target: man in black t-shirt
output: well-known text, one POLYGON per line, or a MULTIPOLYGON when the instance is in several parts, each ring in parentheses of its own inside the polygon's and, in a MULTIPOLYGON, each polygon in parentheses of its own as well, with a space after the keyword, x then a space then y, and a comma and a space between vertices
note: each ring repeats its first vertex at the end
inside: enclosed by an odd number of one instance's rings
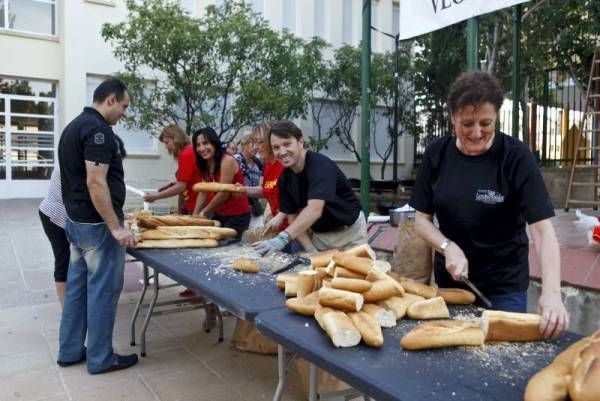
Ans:
POLYGON ((255 246, 259 252, 263 254, 282 249, 293 239, 297 239, 308 253, 334 248, 341 249, 366 243, 367 238, 366 221, 358 200, 345 176, 332 160, 323 155, 304 149, 304 140, 301 130, 294 124, 288 121, 279 121, 271 125, 269 136, 274 155, 285 167, 278 181, 280 197, 280 211, 287 214, 290 225, 273 239, 256 243, 255 246))
POLYGON ((93 374, 109 372, 133 366, 137 361, 137 354, 120 355, 113 353, 112 336, 117 304, 123 284, 125 246, 135 246, 137 241, 133 233, 123 227, 123 205, 125 198, 125 188, 121 144, 111 128, 126 112, 129 102, 129 95, 124 84, 116 79, 109 79, 100 84, 94 93, 92 108, 88 107, 63 130, 59 145, 59 159, 61 175, 63 200, 68 217, 65 230, 72 247, 59 338, 60 346, 57 364, 64 367, 86 360, 88 371, 93 374), (87 335, 87 350, 84 345, 87 335))

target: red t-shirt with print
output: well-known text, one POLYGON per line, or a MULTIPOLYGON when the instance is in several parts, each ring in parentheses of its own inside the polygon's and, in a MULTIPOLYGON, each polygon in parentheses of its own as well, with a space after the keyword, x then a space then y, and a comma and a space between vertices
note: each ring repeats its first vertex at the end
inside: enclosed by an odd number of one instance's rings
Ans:
POLYGON ((182 194, 186 210, 190 213, 192 213, 195 207, 198 193, 192 190, 193 185, 201 181, 201 177, 197 167, 193 148, 191 144, 189 144, 181 151, 178 157, 178 169, 176 175, 176 180, 179 182, 186 182, 186 189, 182 194))
MULTIPOLYGON (((280 211, 280 202, 278 185, 277 184, 279 177, 284 169, 284 166, 277 160, 271 161, 266 161, 263 170, 263 194, 269 205, 273 216, 274 216, 280 211)), ((278 229, 280 231, 284 230, 288 225, 287 218, 278 229)))

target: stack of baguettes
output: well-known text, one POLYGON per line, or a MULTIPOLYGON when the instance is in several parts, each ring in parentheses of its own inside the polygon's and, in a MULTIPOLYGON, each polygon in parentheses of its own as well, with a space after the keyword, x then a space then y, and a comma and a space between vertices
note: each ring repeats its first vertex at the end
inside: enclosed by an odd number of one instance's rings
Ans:
POLYGON ((310 255, 312 269, 297 273, 285 273, 278 276, 277 284, 289 298, 285 304, 290 310, 306 316, 314 316, 319 324, 337 347, 349 347, 357 345, 361 340, 368 346, 379 347, 383 345, 382 328, 395 326, 398 320, 403 317, 414 319, 431 319, 449 317, 449 313, 446 303, 471 303, 475 300, 471 293, 452 290, 449 294, 440 293, 436 288, 397 276, 390 272, 391 267, 388 262, 377 260, 375 254, 368 244, 364 244, 345 251, 332 250, 310 255))
POLYGON ((573 344, 555 358, 551 364, 534 375, 529 381, 525 390, 524 401, 549 401, 566 400, 567 396, 573 401, 600 401, 600 329, 590 336, 584 338, 573 344))
POLYGON ((218 246, 218 240, 237 236, 237 232, 233 229, 220 227, 220 222, 195 216, 183 215, 171 215, 157 216, 145 214, 140 214, 136 216, 137 226, 142 229, 139 235, 141 241, 138 243, 137 248, 205 248, 218 246))

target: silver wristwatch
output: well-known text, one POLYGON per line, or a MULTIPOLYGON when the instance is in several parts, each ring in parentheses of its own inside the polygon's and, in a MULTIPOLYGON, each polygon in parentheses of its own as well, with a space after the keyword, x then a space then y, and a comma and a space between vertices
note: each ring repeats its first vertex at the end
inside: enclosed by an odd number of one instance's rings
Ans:
POLYGON ((452 241, 450 239, 447 238, 441 243, 440 248, 440 249, 443 255, 445 252, 445 251, 451 243, 452 241))

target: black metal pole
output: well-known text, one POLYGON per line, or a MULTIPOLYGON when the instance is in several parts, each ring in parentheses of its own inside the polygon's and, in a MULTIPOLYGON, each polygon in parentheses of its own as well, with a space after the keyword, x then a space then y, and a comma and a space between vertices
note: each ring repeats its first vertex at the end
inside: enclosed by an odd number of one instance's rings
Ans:
POLYGON ((397 34, 394 39, 395 41, 395 61, 394 84, 395 85, 394 92, 394 106, 393 115, 394 119, 393 140, 393 180, 396 181, 398 180, 398 120, 399 94, 399 85, 400 81, 399 72, 399 34, 397 34))

